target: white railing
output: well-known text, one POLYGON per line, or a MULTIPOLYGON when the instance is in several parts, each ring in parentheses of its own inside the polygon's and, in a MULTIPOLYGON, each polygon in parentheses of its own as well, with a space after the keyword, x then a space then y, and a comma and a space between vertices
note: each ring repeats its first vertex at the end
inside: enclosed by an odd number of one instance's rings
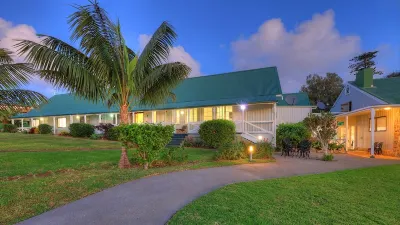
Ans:
POLYGON ((199 129, 200 129, 200 125, 202 122, 202 121, 200 122, 192 122, 188 123, 188 133, 198 133, 199 129))
POLYGON ((273 121, 244 121, 244 129, 243 133, 255 134, 259 134, 266 133, 273 134, 272 128, 273 124, 273 121))

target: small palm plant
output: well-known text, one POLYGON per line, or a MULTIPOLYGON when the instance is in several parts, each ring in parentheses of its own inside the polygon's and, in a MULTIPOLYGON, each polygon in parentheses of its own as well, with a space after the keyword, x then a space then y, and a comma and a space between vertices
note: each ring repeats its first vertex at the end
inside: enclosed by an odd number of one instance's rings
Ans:
MULTIPOLYGON (((40 35, 41 43, 20 39, 17 45, 20 54, 26 54, 26 60, 34 65, 41 78, 60 88, 64 88, 83 98, 94 101, 107 102, 109 107, 113 105, 119 106, 121 119, 121 123, 128 123, 128 113, 130 108, 137 105, 145 105, 152 106, 163 103, 169 98, 174 98, 172 90, 176 85, 187 77, 191 70, 188 66, 180 62, 166 63, 170 50, 177 35, 170 24, 163 22, 153 35, 148 43, 140 54, 136 53, 127 46, 121 32, 121 26, 119 22, 115 23, 109 19, 105 10, 100 7, 97 1, 90 1, 90 5, 75 5, 76 12, 70 15, 68 20, 72 33, 70 38, 72 42, 78 42, 78 48, 52 36, 40 35)), ((126 168, 130 166, 126 153, 126 149, 122 148, 120 163, 120 168, 126 168)))
POLYGON ((12 56, 12 52, 4 48, 0 48, 0 117, 1 121, 6 120, 12 115, 17 112, 24 108, 37 107, 41 104, 47 101, 46 97, 39 93, 34 91, 28 90, 18 89, 23 85, 28 83, 31 78, 34 71, 31 65, 27 63, 15 63, 11 56, 12 56))

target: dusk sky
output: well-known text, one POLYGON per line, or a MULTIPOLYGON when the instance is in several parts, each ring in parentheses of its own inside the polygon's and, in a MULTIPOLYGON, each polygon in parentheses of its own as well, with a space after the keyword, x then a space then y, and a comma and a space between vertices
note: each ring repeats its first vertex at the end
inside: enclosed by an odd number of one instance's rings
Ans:
MULTIPOLYGON (((333 1, 307 0, 300 1, 290 0, 269 1, 265 0, 232 1, 212 0, 201 1, 181 0, 158 1, 148 0, 143 1, 99 0, 100 4, 114 21, 118 18, 121 23, 124 36, 129 46, 139 52, 156 28, 165 20, 170 22, 176 29, 179 38, 171 52, 171 60, 186 62, 192 69, 192 76, 202 76, 219 73, 270 66, 277 66, 284 92, 297 92, 308 74, 315 73, 323 75, 327 72, 336 72, 346 80, 353 79, 348 70, 349 59, 364 51, 379 50, 376 66, 386 74, 400 70, 400 0, 337 0, 333 1)), ((72 4, 88 4, 83 0, 2 0, 1 4, 0 21, 0 47, 12 48, 14 38, 37 40, 36 34, 46 34, 57 37, 69 42, 69 27, 65 19, 74 11, 72 4)), ((50 85, 36 78, 27 88, 52 96, 55 91, 50 85)), ((23 61, 23 57, 15 57, 15 61, 23 61)))

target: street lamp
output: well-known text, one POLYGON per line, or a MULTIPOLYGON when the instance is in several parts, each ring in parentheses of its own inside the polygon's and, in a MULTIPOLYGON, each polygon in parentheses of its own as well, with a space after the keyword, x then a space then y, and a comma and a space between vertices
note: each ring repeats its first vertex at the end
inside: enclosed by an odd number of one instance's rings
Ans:
POLYGON ((240 108, 242 111, 242 130, 243 134, 245 130, 245 124, 244 113, 246 109, 246 105, 242 104, 241 103, 240 108))
POLYGON ((253 149, 254 151, 253 146, 249 146, 249 150, 250 156, 249 161, 251 162, 252 161, 252 157, 253 151, 253 149))

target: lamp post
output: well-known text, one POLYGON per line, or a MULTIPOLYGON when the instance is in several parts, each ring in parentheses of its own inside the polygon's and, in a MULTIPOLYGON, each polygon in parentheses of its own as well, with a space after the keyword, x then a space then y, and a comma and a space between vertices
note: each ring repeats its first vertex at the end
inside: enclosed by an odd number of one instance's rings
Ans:
POLYGON ((250 163, 252 161, 252 157, 253 151, 253 149, 254 151, 253 146, 249 146, 249 151, 250 155, 249 159, 250 163))
POLYGON ((242 104, 241 106, 240 104, 240 108, 242 111, 242 131, 244 134, 245 128, 245 121, 244 114, 246 107, 246 105, 242 104))

